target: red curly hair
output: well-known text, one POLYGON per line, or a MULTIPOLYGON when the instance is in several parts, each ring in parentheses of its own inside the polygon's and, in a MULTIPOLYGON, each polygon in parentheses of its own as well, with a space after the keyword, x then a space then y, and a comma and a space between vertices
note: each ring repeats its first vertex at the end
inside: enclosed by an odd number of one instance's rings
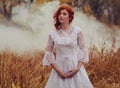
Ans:
POLYGON ((53 19, 54 17, 55 24, 54 25, 57 30, 59 30, 61 28, 61 24, 58 19, 58 17, 60 13, 61 10, 66 10, 69 14, 69 19, 70 17, 69 23, 71 23, 74 17, 74 12, 71 6, 67 5, 68 4, 63 4, 63 6, 62 4, 54 14, 53 19))

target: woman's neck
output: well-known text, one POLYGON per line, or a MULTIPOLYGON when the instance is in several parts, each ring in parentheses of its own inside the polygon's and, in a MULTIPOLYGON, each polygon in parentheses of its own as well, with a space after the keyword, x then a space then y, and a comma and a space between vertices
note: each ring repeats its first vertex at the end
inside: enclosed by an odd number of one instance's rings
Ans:
POLYGON ((61 27, 62 30, 66 30, 70 29, 70 24, 62 24, 61 27))

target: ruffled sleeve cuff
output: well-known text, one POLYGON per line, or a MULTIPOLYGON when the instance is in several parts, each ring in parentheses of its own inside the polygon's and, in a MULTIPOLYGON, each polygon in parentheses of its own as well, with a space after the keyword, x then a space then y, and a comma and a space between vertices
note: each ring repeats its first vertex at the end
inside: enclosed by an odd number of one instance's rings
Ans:
POLYGON ((89 60, 89 58, 87 50, 79 50, 78 55, 78 61, 81 61, 87 63, 89 60))
POLYGON ((44 56, 43 59, 43 65, 50 65, 51 63, 55 63, 55 58, 54 54, 50 51, 46 51, 44 56))

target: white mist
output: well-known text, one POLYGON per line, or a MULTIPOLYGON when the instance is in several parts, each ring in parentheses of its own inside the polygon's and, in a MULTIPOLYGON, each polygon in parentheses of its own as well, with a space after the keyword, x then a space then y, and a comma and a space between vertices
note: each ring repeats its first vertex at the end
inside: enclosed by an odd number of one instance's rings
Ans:
MULTIPOLYGON (((58 1, 54 1, 45 4, 41 6, 37 7, 34 5, 33 5, 30 7, 25 7, 24 5, 18 6, 13 9, 13 16, 11 21, 7 22, 5 21, 0 23, 0 51, 7 50, 13 51, 18 53, 31 52, 35 50, 44 50, 46 46, 49 32, 54 29, 53 20, 53 15, 59 5, 59 3, 58 1)), ((99 49, 101 46, 101 45, 104 41, 106 42, 106 46, 107 48, 111 47, 112 43, 111 44, 112 37, 111 33, 112 34, 114 33, 116 41, 116 46, 117 48, 120 47, 120 40, 119 35, 120 37, 120 31, 118 30, 114 31, 103 24, 97 21, 96 20, 96 19, 92 17, 88 17, 84 14, 78 11, 75 11, 75 18, 72 24, 72 25, 76 25, 80 26, 83 30, 83 33, 87 47, 89 47, 92 45, 96 45, 99 49)))

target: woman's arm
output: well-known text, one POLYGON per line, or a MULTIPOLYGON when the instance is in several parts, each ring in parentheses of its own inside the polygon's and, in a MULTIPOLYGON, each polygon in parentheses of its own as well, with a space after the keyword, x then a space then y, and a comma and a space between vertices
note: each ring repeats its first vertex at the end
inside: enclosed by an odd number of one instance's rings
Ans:
POLYGON ((80 61, 79 60, 76 68, 77 71, 79 71, 81 66, 82 66, 84 62, 80 61))
POLYGON ((52 67, 62 79, 67 78, 67 76, 58 66, 54 63, 51 64, 52 67))
POLYGON ((57 65, 55 61, 55 57, 52 51, 53 51, 54 43, 51 37, 51 35, 49 35, 49 37, 48 41, 45 55, 44 54, 43 64, 47 65, 51 65, 52 67, 57 73, 61 78, 66 78, 65 72, 64 74, 63 72, 57 65))
POLYGON ((83 62, 79 61, 77 67, 69 71, 69 74, 68 72, 67 77, 71 78, 72 77, 79 71, 81 66, 82 66, 83 62))
POLYGON ((71 77, 73 77, 80 69, 84 62, 86 62, 85 57, 86 57, 86 53, 85 49, 86 51, 85 47, 86 48, 84 43, 84 39, 81 31, 80 33, 79 31, 78 35, 77 40, 80 51, 81 51, 78 56, 78 63, 76 68, 69 71, 68 75, 66 76, 71 77))

